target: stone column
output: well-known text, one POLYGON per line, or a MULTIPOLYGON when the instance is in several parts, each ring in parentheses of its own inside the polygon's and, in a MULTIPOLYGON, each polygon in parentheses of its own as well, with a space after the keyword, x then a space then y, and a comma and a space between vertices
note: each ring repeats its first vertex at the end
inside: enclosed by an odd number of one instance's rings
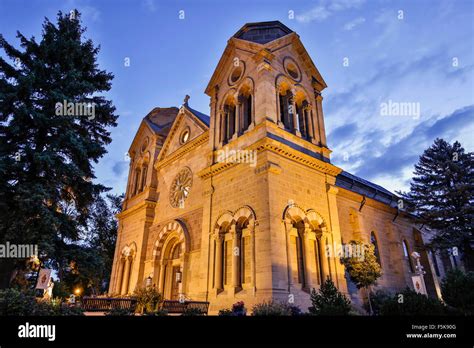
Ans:
POLYGON ((325 132, 324 120, 322 106, 322 102, 323 98, 321 94, 317 94, 316 97, 316 105, 318 116, 318 123, 319 129, 320 141, 322 146, 327 147, 325 132))
POLYGON ((323 279, 321 281, 322 285, 324 283, 328 276, 330 277, 329 265, 328 262, 326 250, 326 237, 324 233, 320 234, 318 238, 319 242, 319 252, 321 267, 321 271, 323 279))
POLYGON ((234 289, 240 288, 241 286, 241 238, 242 232, 239 228, 238 230, 234 224, 231 228, 231 232, 233 237, 233 247, 232 254, 233 252, 232 273, 233 285, 234 289))
POLYGON ((123 268, 124 262, 121 257, 118 262, 118 270, 116 282, 115 287, 115 293, 120 294, 121 292, 122 281, 123 273, 123 268))
POLYGON ((290 111, 293 113, 290 115, 293 119, 293 130, 295 134, 299 136, 301 135, 299 129, 299 121, 296 108, 296 104, 294 98, 295 93, 292 90, 292 94, 289 98, 289 101, 290 111))
POLYGON ((311 249, 310 246, 310 240, 309 238, 312 232, 310 227, 308 223, 305 223, 305 230, 303 234, 304 241, 303 239, 304 256, 305 276, 305 284, 304 288, 309 289, 313 288, 313 282, 311 262, 310 261, 311 259, 309 254, 311 249))
POLYGON ((224 237, 223 235, 219 233, 216 237, 216 263, 215 267, 216 273, 216 282, 215 286, 217 290, 222 290, 223 288, 223 276, 222 272, 223 260, 223 243, 224 237))
POLYGON ((237 103, 236 102, 235 122, 235 128, 234 137, 238 137, 240 133, 240 127, 241 123, 243 125, 242 119, 243 113, 243 106, 242 108, 243 102, 243 97, 244 96, 240 95, 236 97, 237 103))
POLYGON ((124 273, 123 276, 121 291, 121 295, 126 295, 128 291, 128 289, 130 277, 131 261, 131 257, 129 256, 128 255, 125 259, 124 273))
POLYGON ((314 128, 312 116, 312 106, 309 104, 307 104, 304 109, 305 115, 305 117, 308 123, 307 124, 307 131, 309 140, 314 143, 314 137, 315 139, 314 132, 314 128))

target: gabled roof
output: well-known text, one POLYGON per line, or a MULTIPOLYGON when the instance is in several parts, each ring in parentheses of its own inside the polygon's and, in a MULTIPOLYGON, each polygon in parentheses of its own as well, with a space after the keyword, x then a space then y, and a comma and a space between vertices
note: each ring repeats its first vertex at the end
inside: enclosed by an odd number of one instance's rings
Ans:
POLYGON ((269 21, 265 22, 246 23, 233 37, 240 39, 257 43, 261 44, 265 44, 269 42, 277 39, 287 35, 293 32, 292 30, 287 27, 279 21, 269 21))
POLYGON ((199 119, 209 127, 210 125, 210 116, 207 115, 191 108, 191 106, 190 108, 186 102, 183 106, 184 107, 199 119))
POLYGON ((309 75, 311 75, 314 84, 319 92, 328 87, 305 48, 296 32, 293 31, 278 21, 267 22, 247 23, 235 34, 230 38, 226 47, 211 77, 205 90, 206 95, 211 96, 211 92, 215 86, 217 81, 221 78, 226 66, 231 63, 235 56, 234 51, 237 47, 244 45, 248 51, 256 54, 260 51, 265 50, 273 51, 281 47, 280 45, 291 43, 294 47, 297 54, 299 54, 301 60, 308 70, 309 75))

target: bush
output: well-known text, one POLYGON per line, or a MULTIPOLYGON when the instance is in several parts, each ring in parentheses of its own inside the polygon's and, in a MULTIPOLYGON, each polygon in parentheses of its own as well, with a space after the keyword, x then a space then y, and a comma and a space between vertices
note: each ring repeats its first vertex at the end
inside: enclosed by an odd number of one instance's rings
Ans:
POLYGON ((221 316, 246 316, 247 309, 246 309, 243 301, 240 301, 233 304, 232 309, 223 309, 219 311, 218 315, 221 316))
POLYGON ((153 312, 157 309, 158 305, 161 300, 161 294, 157 291, 155 287, 139 287, 134 292, 134 296, 137 301, 137 312, 141 313, 146 312, 153 312))
POLYGON ((381 299, 379 311, 380 315, 444 315, 448 313, 446 308, 442 302, 437 299, 429 298, 425 295, 419 294, 408 288, 400 293, 396 294, 385 299, 381 299))
POLYGON ((43 316, 58 315, 62 316, 71 315, 83 315, 82 309, 75 307, 70 307, 64 304, 59 300, 54 300, 50 302, 36 299, 33 291, 22 292, 18 290, 10 288, 11 289, 0 290, 0 316, 43 316))
POLYGON ((20 316, 35 315, 36 310, 38 306, 35 298, 33 292, 25 293, 15 289, 11 289, 0 290, 0 315, 5 316, 20 316))
POLYGON ((201 316, 205 314, 201 309, 197 308, 187 308, 182 312, 182 316, 201 316))
POLYGON ((252 309, 252 316, 286 316, 299 315, 302 311, 296 306, 292 306, 285 303, 270 301, 254 305, 252 309))
POLYGON ((107 316, 132 316, 135 314, 130 309, 118 308, 114 308, 105 314, 107 316))
POLYGON ((462 313, 468 315, 474 315, 474 272, 463 273, 459 270, 453 270, 448 272, 442 282, 441 286, 442 296, 445 303, 450 306, 458 310, 462 313))
POLYGON ((58 315, 65 316, 83 316, 84 314, 84 310, 80 307, 77 306, 73 306, 62 303, 59 308, 58 315))
POLYGON ((235 316, 235 315, 232 309, 221 309, 220 311, 219 309, 218 316, 235 316))
POLYGON ((160 309, 152 312, 148 312, 144 315, 149 316, 168 316, 168 311, 166 310, 160 309))
MULTIPOLYGON (((371 299, 373 315, 380 315, 381 308, 384 303, 391 299, 393 295, 390 293, 383 290, 376 290, 375 293, 371 293, 370 298, 371 296, 371 299)), ((367 312, 371 312, 370 311, 368 303, 364 303, 364 308, 367 312)))
POLYGON ((309 308, 309 312, 314 315, 348 315, 351 310, 351 304, 350 300, 345 297, 345 295, 338 291, 331 279, 327 278, 325 282, 322 285, 319 291, 312 289, 311 293, 311 297, 312 307, 309 308))

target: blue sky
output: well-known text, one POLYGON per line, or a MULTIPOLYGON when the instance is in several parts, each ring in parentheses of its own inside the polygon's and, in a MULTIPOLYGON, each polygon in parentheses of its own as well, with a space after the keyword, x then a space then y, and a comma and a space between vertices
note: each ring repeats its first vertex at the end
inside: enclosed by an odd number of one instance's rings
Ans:
POLYGON ((125 155, 142 118, 154 107, 180 106, 185 94, 191 95, 190 106, 209 115, 209 98, 203 93, 229 38, 246 22, 279 20, 298 33, 302 41, 328 85, 323 93, 326 130, 333 163, 353 173, 392 190, 406 189, 418 156, 439 136, 451 142, 458 139, 468 152, 474 150, 474 18, 474 0, 417 0, 397 1, 375 0, 292 1, 266 0, 217 1, 99 0, 0 0, 0 32, 11 42, 16 42, 15 31, 39 38, 44 17, 53 20, 58 10, 68 11, 76 7, 83 15, 83 23, 88 29, 85 35, 101 46, 99 66, 114 74, 113 88, 108 95, 113 101, 120 116, 118 127, 112 130, 113 143, 108 146, 108 153, 96 166, 97 180, 112 188, 116 194, 125 191, 128 164, 125 155), (390 102, 419 103, 421 115, 381 116, 381 104, 390 102), (131 59, 129 68, 124 63, 126 58, 131 59))

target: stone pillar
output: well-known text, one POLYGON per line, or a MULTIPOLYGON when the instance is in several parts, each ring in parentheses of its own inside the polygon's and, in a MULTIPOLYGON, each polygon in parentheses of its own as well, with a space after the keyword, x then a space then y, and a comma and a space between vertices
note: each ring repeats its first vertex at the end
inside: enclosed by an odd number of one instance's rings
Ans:
POLYGON ((321 281, 322 285, 324 283, 328 276, 332 276, 330 274, 328 260, 326 250, 326 236, 324 233, 319 236, 318 241, 319 239, 319 252, 321 267, 322 278, 321 281))
POLYGON ((297 113, 296 104, 294 98, 295 94, 292 90, 292 94, 289 99, 289 103, 291 114, 290 116, 293 118, 293 130, 296 135, 301 136, 299 129, 299 121, 297 113))
POLYGON ((121 291, 121 295, 126 295, 128 292, 129 283, 130 277, 131 261, 131 257, 129 256, 128 255, 125 259, 124 273, 123 276, 121 291))
POLYGON ((241 131, 240 127, 241 123, 243 125, 242 119, 243 113, 243 97, 244 96, 240 95, 236 97, 237 103, 236 102, 235 122, 235 128, 234 137, 238 137, 241 131))
POLYGON ((305 230, 303 234, 303 245, 304 251, 303 255, 304 255, 305 278, 305 284, 304 288, 307 289, 311 289, 313 286, 313 279, 311 270, 312 270, 311 264, 310 251, 311 250, 310 245, 310 241, 309 236, 310 238, 311 231, 310 227, 308 223, 305 223, 305 230))
POLYGON ((241 287, 241 239, 242 231, 236 228, 234 224, 231 228, 231 232, 233 237, 233 247, 232 254, 233 252, 232 269, 232 277, 233 281, 232 283, 235 290, 241 287))
POLYGON ((309 140, 314 143, 315 136, 314 133, 314 126, 312 116, 312 108, 310 104, 307 104, 304 109, 305 115, 305 117, 308 123, 307 126, 307 131, 309 140))
POLYGON ((216 237, 216 263, 215 267, 216 273, 216 282, 215 286, 217 290, 222 290, 223 288, 223 268, 222 270, 223 262, 223 243, 224 237, 223 235, 219 233, 216 237))
POLYGON ((255 126, 263 122, 268 119, 272 120, 275 123, 277 123, 277 118, 275 84, 276 73, 273 69, 271 64, 274 57, 270 50, 266 49, 262 49, 260 52, 256 53, 253 59, 257 65, 254 90, 254 98, 253 103, 255 107, 254 112, 255 120, 255 126))
POLYGON ((121 293, 121 289, 122 283, 124 260, 123 262, 122 258, 119 258, 118 263, 118 270, 116 282, 115 287, 115 293, 119 294, 121 293))
POLYGON ((317 94, 316 97, 316 106, 318 117, 319 132, 320 136, 320 141, 322 146, 327 147, 325 131, 324 120, 322 106, 322 102, 323 98, 321 94, 317 94))

